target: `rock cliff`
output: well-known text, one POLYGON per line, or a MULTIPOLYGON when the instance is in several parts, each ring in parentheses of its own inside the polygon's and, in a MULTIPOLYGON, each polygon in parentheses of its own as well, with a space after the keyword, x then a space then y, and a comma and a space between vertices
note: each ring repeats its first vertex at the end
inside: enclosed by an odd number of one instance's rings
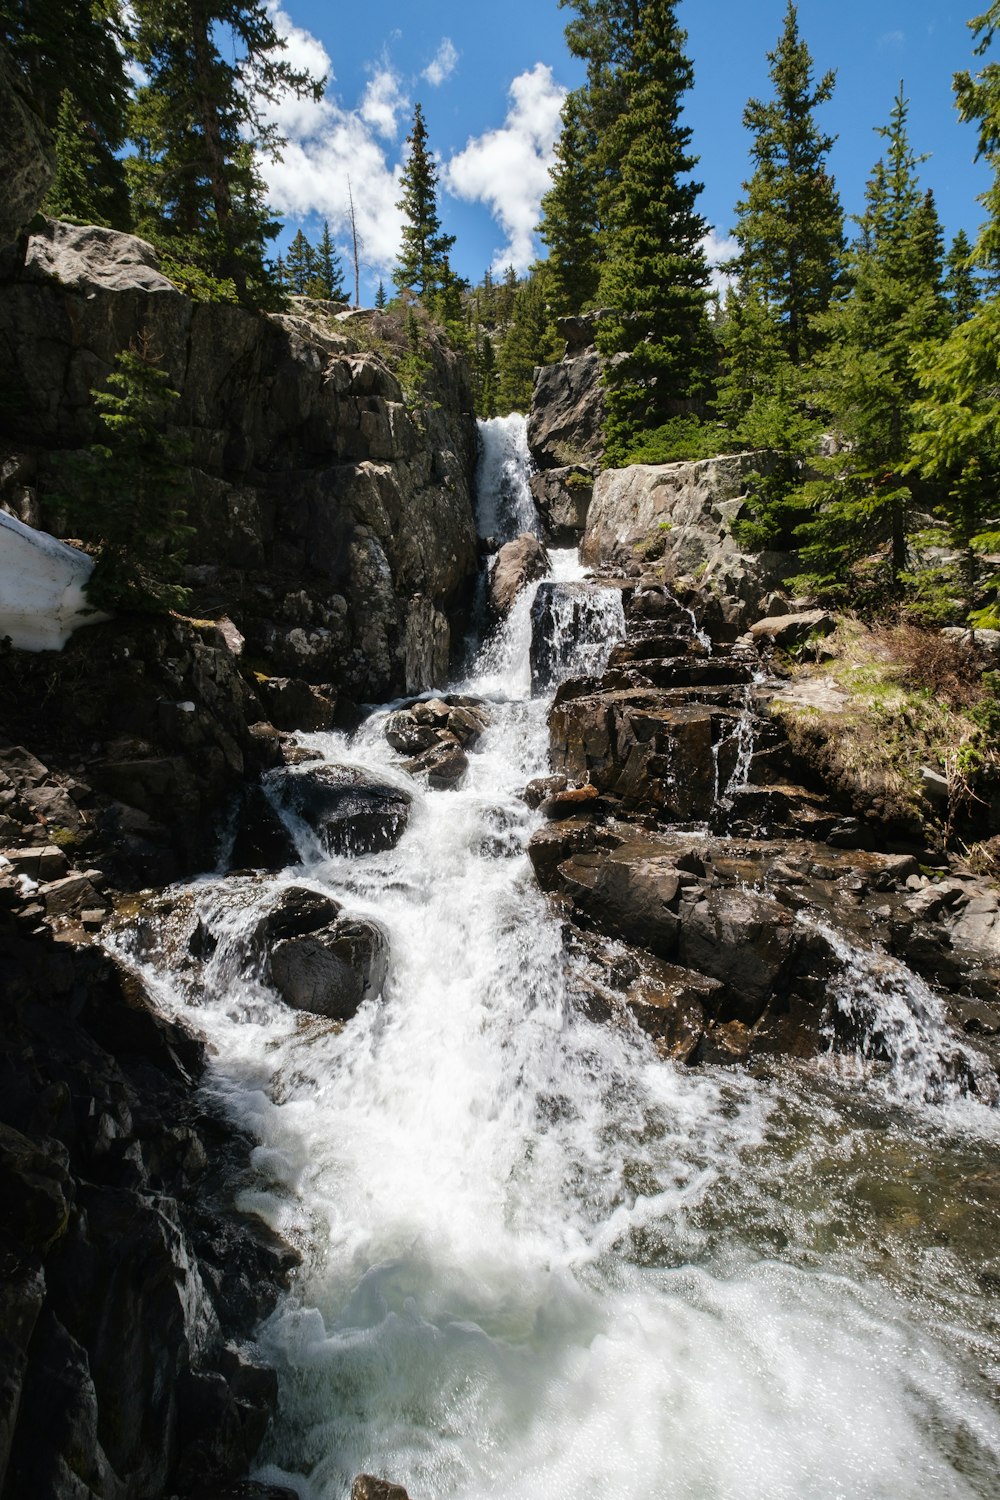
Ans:
POLYGON ((117 353, 139 339, 158 355, 180 397, 174 417, 178 438, 190 446, 192 538, 189 557, 194 613, 232 617, 265 672, 325 684, 358 700, 424 689, 445 678, 455 633, 478 567, 470 496, 477 437, 466 367, 428 327, 422 352, 428 369, 419 397, 408 399, 392 367, 406 352, 401 330, 389 315, 344 313, 331 305, 301 304, 289 315, 264 316, 222 303, 194 303, 159 273, 151 246, 115 231, 49 222, 24 245, 23 264, 0 285, 0 356, 8 395, 0 422, 0 504, 24 521, 59 533, 58 474, 52 455, 81 448, 96 437, 96 413, 90 393, 104 383, 117 353))

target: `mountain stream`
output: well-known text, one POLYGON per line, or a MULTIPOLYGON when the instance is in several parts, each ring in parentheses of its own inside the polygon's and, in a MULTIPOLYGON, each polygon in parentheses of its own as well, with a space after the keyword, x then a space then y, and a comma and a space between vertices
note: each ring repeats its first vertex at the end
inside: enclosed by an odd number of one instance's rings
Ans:
MULTIPOLYGON (((926 1102, 913 1071, 933 1068, 936 1020, 920 986, 917 1041, 888 1066, 842 1055, 745 1071, 663 1062, 643 1032, 592 1021, 572 1002, 559 920, 535 885, 524 847, 538 820, 518 795, 528 780, 547 773, 547 699, 530 695, 530 588, 457 689, 488 700, 491 721, 459 790, 430 790, 404 774, 381 732, 386 710, 375 711, 357 733, 301 736, 326 759, 370 768, 415 796, 409 827, 395 850, 333 859, 300 827, 298 865, 258 883, 257 910, 291 882, 334 895, 351 914, 377 918, 390 935, 391 969, 384 995, 341 1026, 290 1010, 232 959, 253 909, 226 897, 235 880, 202 880, 192 892, 223 936, 197 989, 164 966, 145 969, 159 1004, 207 1034, 215 1053, 208 1089, 258 1141, 243 1202, 303 1253, 292 1289, 259 1335, 259 1348, 280 1372, 280 1417, 261 1458, 259 1477, 289 1486, 304 1500, 345 1500, 355 1473, 385 1474, 420 1500, 929 1500, 1000 1495, 1000 1245, 1000 1114, 968 1097, 926 1102)), ((483 423, 481 529, 502 540, 533 524, 522 418, 483 423)), ((838 1002, 872 1011, 910 1007, 908 970, 885 974, 857 955, 838 1002)), ((567 659, 592 671, 621 629, 619 594, 612 592, 567 659)), ((583 578, 575 553, 554 553, 555 578, 583 578)))

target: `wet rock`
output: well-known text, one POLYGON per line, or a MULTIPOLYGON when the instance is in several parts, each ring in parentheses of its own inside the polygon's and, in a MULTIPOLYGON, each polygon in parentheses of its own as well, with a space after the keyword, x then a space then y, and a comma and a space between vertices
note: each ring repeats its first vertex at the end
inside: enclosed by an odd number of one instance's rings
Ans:
POLYGON ((230 865, 233 870, 248 869, 276 872, 298 862, 299 858, 294 839, 261 786, 253 785, 244 790, 237 814, 236 832, 230 856, 230 865))
POLYGON ((335 710, 335 699, 330 693, 298 679, 275 677, 258 680, 258 693, 267 710, 271 721, 277 729, 287 731, 319 731, 331 728, 335 710))
POLYGON ((532 691, 538 693, 565 677, 571 665, 579 663, 583 671, 596 670, 587 660, 587 655, 602 663, 614 639, 625 631, 621 609, 621 588, 588 581, 568 583, 544 581, 539 585, 531 611, 532 632, 530 652, 532 691))
POLYGON ((411 710, 404 710, 391 714, 387 719, 384 732, 390 746, 401 753, 410 756, 417 755, 439 743, 441 731, 432 724, 419 722, 411 710))
POLYGON ((592 786, 585 786, 581 788, 555 791, 541 802, 539 809, 543 817, 550 821, 589 815, 596 812, 601 799, 598 789, 592 786))
POLYGON ((353 1482, 351 1493, 351 1500, 410 1500, 404 1488, 389 1481, 369 1475, 360 1475, 353 1482))
POLYGON ((380 996, 387 977, 389 949, 387 935, 379 924, 367 919, 341 918, 327 927, 277 942, 270 952, 269 969, 271 980, 287 1005, 335 1020, 349 1020, 365 1000, 380 996))
POLYGON ((410 794, 357 767, 325 764, 271 774, 270 787, 280 804, 293 812, 318 834, 330 854, 363 854, 383 851, 395 847, 407 827, 412 799, 410 794))
POLYGON ((547 798, 555 794, 566 790, 568 783, 566 775, 554 775, 549 777, 537 778, 528 783, 522 794, 523 799, 529 808, 535 809, 547 798))
POLYGON ((403 763, 403 769, 413 776, 426 776, 430 787, 441 790, 454 789, 462 783, 469 766, 468 758, 456 740, 449 736, 445 738, 439 738, 436 744, 419 755, 403 763))
POLYGON ((331 897, 303 886, 288 886, 280 891, 276 901, 262 915, 253 930, 250 947, 264 953, 277 942, 311 934, 334 923, 341 913, 341 904, 331 897))
POLYGON ((531 583, 547 576, 550 571, 550 560, 542 543, 532 533, 525 533, 501 547, 495 558, 490 574, 488 591, 490 606, 496 616, 503 617, 508 614, 518 595, 531 583))
POLYGON ((588 468, 576 466, 565 468, 544 470, 533 476, 531 482, 532 496, 548 537, 555 545, 572 545, 578 543, 586 528, 587 515, 594 485, 594 471, 588 468))

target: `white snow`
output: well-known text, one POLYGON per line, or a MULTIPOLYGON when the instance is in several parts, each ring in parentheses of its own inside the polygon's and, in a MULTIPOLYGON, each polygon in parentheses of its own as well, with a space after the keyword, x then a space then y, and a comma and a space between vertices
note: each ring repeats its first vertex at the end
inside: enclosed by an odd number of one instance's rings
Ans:
POLYGON ((109 618, 89 605, 83 592, 95 564, 84 552, 30 527, 0 510, 0 640, 8 636, 13 648, 30 651, 61 650, 76 628, 109 618))

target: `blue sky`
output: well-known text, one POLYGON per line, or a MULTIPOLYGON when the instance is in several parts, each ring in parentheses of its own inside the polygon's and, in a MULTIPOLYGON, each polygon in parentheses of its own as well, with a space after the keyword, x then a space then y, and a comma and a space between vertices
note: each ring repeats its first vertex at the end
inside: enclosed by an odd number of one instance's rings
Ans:
MULTIPOLYGON (((281 0, 276 20, 289 39, 289 57, 330 76, 322 104, 288 101, 278 112, 288 142, 282 163, 266 168, 273 205, 288 226, 283 239, 300 224, 312 235, 326 216, 341 246, 346 246, 348 179, 363 239, 363 302, 383 275, 388 284, 398 236, 398 173, 415 100, 422 102, 440 169, 443 226, 456 236, 455 269, 475 282, 490 264, 524 268, 541 247, 532 236, 564 92, 581 82, 582 66, 568 54, 562 32, 569 13, 552 0, 508 0, 488 7, 448 0, 418 6, 397 1, 334 8, 320 0, 281 0)), ((910 128, 914 149, 931 156, 921 169, 921 182, 934 190, 948 235, 963 227, 972 235, 981 218, 976 196, 988 185, 985 167, 973 164, 975 132, 957 121, 950 83, 956 69, 977 67, 966 22, 978 7, 975 0, 826 0, 799 0, 799 21, 818 69, 837 69, 836 95, 820 114, 822 126, 839 137, 830 159, 846 210, 860 210, 866 177, 881 148, 873 127, 885 123, 901 78, 910 99, 910 128)), ((696 81, 684 107, 705 188, 699 205, 716 232, 713 253, 722 253, 747 165, 748 138, 741 121, 747 97, 768 95, 766 51, 774 46, 783 24, 785 0, 681 0, 678 14, 688 33, 696 81)))

